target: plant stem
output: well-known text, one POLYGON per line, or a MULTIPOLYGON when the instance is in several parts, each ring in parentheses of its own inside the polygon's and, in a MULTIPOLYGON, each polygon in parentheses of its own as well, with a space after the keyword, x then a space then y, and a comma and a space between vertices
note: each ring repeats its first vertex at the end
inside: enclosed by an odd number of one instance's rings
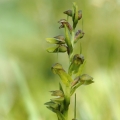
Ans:
POLYGON ((75 101, 74 112, 74 119, 76 119, 76 92, 75 94, 75 101))
POLYGON ((72 36, 71 40, 72 44, 72 47, 74 47, 74 40, 75 34, 75 30, 73 28, 72 32, 72 36))
POLYGON ((65 118, 65 120, 68 120, 68 112, 70 101, 70 87, 66 87, 65 92, 65 104, 64 102, 65 106, 64 111, 63 113, 65 118))
MULTIPOLYGON (((69 87, 66 87, 66 91, 65 91, 65 109, 63 113, 65 117, 65 120, 68 120, 68 109, 69 109, 69 104, 70 104, 70 86, 69 87)), ((72 37, 71 37, 72 48, 74 44, 75 30, 74 29, 72 30, 72 37)), ((71 56, 69 57, 69 63, 70 63, 71 56)), ((73 55, 71 54, 71 55, 73 55)), ((73 52, 72 52, 73 53, 73 52)))

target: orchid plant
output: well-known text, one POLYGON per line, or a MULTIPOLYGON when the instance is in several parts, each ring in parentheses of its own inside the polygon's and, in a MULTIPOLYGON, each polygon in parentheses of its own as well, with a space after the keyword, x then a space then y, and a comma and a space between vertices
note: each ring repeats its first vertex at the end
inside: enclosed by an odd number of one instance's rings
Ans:
MULTIPOLYGON (((83 30, 77 30, 76 32, 76 27, 78 24, 78 23, 82 18, 82 11, 80 10, 78 10, 78 5, 77 7, 76 3, 73 3, 73 8, 72 10, 68 10, 63 13, 67 15, 67 19, 63 19, 59 20, 60 26, 59 28, 64 28, 64 35, 58 35, 52 38, 47 38, 46 41, 54 45, 46 50, 48 51, 46 52, 53 53, 63 53, 67 52, 67 53, 69 60, 70 65, 69 63, 68 71, 65 71, 63 67, 60 63, 55 63, 51 68, 52 72, 60 77, 59 89, 57 90, 50 91, 52 96, 55 96, 55 98, 53 98, 48 102, 45 103, 46 107, 55 113, 56 113, 58 120, 68 120, 68 112, 70 103, 70 99, 73 94, 75 93, 76 89, 82 85, 88 85, 94 82, 92 77, 87 74, 82 74, 82 69, 84 65, 85 61, 84 57, 81 51, 80 54, 75 54, 73 53, 75 45, 76 44, 77 44, 79 40, 83 38, 84 34, 83 30), (72 27, 68 21, 69 16, 70 17, 72 18, 72 27)), ((76 120, 76 110, 75 108, 74 110, 74 118, 71 120, 76 120)), ((75 107, 76 109, 76 93, 75 95, 75 107)))

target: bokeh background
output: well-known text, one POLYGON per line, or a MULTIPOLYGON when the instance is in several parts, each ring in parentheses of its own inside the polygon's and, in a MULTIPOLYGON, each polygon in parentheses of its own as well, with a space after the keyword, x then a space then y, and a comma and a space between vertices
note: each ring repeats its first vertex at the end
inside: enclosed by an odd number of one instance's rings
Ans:
MULTIPOLYGON (((59 62, 67 69, 68 65, 68 59, 66 54, 58 54, 58 60, 56 54, 50 54, 46 52, 46 48, 50 46, 44 39, 48 37, 53 37, 60 34, 64 34, 64 29, 58 30, 59 24, 56 22, 62 18, 66 18, 66 15, 63 14, 64 11, 72 8, 72 0, 0 0, 0 120, 55 120, 57 119, 56 115, 47 109, 44 105, 51 97, 49 91, 58 89, 59 77, 51 72, 50 68, 54 63, 59 62)), ((83 52, 82 52, 86 60, 86 64, 82 73, 86 73, 90 75, 94 78, 95 83, 88 86, 84 86, 80 87, 77 91, 77 116, 78 120, 120 120, 120 0, 75 0, 81 10, 83 11, 83 28, 85 35, 83 39, 81 40, 83 52)), ((72 96, 69 114, 71 119, 73 118, 73 114, 74 100, 72 96)), ((75 48, 75 52, 79 54, 79 42, 75 48)), ((80 21, 77 29, 81 29, 82 25, 82 21, 80 21)))

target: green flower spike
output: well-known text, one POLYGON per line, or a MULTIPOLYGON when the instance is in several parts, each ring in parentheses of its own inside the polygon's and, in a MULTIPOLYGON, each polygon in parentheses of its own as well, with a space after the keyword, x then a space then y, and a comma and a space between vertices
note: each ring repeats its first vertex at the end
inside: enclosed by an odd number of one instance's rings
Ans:
MULTIPOLYGON (((64 37, 63 35, 59 35, 52 38, 48 38, 46 39, 48 43, 55 45, 51 47, 46 50, 50 53, 62 53, 67 52, 69 60, 68 72, 65 71, 60 63, 55 63, 51 68, 52 72, 60 77, 59 89, 58 90, 50 91, 51 92, 51 96, 54 96, 54 98, 50 99, 50 101, 46 103, 45 102, 46 107, 57 115, 57 120, 67 120, 69 119, 68 114, 69 106, 71 101, 71 97, 76 90, 76 89, 82 85, 88 85, 94 82, 92 77, 86 74, 81 74, 85 63, 84 61, 84 57, 81 53, 82 53, 82 49, 80 45, 80 53, 81 54, 74 54, 74 47, 76 47, 75 45, 79 39, 80 39, 84 36, 84 32, 82 30, 78 30, 76 33, 76 28, 78 24, 78 22, 82 17, 82 11, 77 9, 79 8, 78 7, 76 3, 73 3, 73 7, 72 10, 67 10, 63 13, 67 15, 67 20, 65 19, 60 19, 59 24, 60 22, 60 27, 58 28, 64 28, 64 37), (72 19, 72 26, 68 21, 69 15, 72 19)), ((71 120, 77 120, 76 113, 76 93, 75 95, 75 99, 74 118, 71 120)))

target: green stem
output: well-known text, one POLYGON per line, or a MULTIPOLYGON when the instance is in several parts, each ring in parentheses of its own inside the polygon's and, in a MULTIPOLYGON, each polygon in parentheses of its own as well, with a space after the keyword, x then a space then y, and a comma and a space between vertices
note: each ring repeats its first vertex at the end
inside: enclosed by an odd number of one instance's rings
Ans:
MULTIPOLYGON (((65 117, 65 120, 68 120, 68 112, 70 101, 70 86, 68 87, 66 87, 65 94, 65 108, 63 113, 65 117)), ((74 40, 75 34, 75 30, 73 28, 72 32, 72 36, 71 38, 72 48, 74 45, 74 40)), ((69 58, 69 64, 70 62, 71 56, 73 52, 72 52, 69 58)))
POLYGON ((64 107, 65 105, 63 113, 65 118, 65 120, 68 120, 68 112, 70 101, 70 87, 66 87, 65 92, 65 100, 64 107))
POLYGON ((69 16, 67 14, 67 22, 69 20, 69 16))
POLYGON ((74 48, 74 40, 75 34, 75 30, 73 28, 72 33, 72 38, 71 39, 72 45, 74 48))
POLYGON ((74 112, 74 119, 76 119, 76 92, 75 94, 75 101, 74 112))

